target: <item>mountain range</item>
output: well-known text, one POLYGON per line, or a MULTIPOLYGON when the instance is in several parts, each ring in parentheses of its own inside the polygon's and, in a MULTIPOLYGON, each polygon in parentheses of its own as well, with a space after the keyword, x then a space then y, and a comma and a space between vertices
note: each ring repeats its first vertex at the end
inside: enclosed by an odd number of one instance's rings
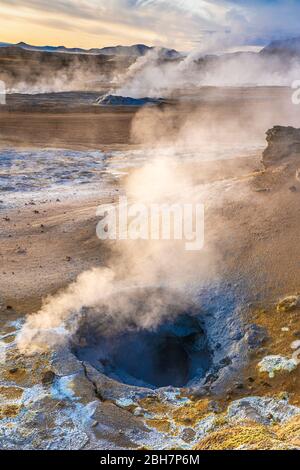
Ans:
POLYGON ((2 43, 0 43, 0 47, 5 47, 9 46, 16 47, 26 50, 32 51, 47 52, 56 52, 74 54, 101 55, 123 56, 124 57, 130 56, 131 57, 138 57, 143 56, 151 50, 157 49, 163 58, 174 59, 178 58, 182 55, 174 49, 170 49, 162 47, 156 47, 147 46, 143 44, 138 44, 130 46, 124 46, 120 45, 116 46, 100 48, 85 49, 79 48, 67 48, 64 46, 38 46, 30 45, 26 43, 22 42, 15 44, 2 43))
POLYGON ((283 40, 279 40, 273 41, 263 49, 260 53, 263 55, 270 54, 268 55, 289 56, 300 56, 300 37, 295 37, 297 38, 292 38, 283 40))
MULTIPOLYGON (((62 53, 86 55, 101 55, 127 57, 131 57, 135 58, 143 56, 152 50, 158 50, 162 58, 169 59, 178 59, 184 56, 176 50, 163 47, 155 47, 142 44, 137 44, 129 46, 122 46, 122 45, 99 48, 84 49, 82 48, 68 48, 64 46, 36 46, 21 42, 14 44, 0 42, 0 47, 16 47, 24 50, 33 51, 58 53, 62 53)), ((277 55, 300 56, 300 37, 278 40, 273 41, 262 49, 259 54, 264 55, 277 55)))
MULTIPOLYGON (((158 57, 154 56, 158 65, 181 62, 186 57, 173 49, 161 48, 156 48, 140 44, 129 46, 117 46, 91 49, 87 50, 79 48, 67 48, 63 46, 33 46, 22 42, 14 45, 0 42, 0 79, 5 83, 8 90, 16 90, 21 93, 32 92, 41 92, 56 90, 110 91, 112 83, 117 75, 124 74, 135 61, 152 50, 158 50, 158 57)), ((205 76, 213 76, 212 82, 216 83, 216 70, 225 70, 225 79, 222 78, 222 84, 226 79, 226 69, 230 73, 231 68, 236 71, 237 79, 243 81, 239 76, 244 77, 244 70, 251 69, 259 71, 263 70, 276 77, 285 75, 296 66, 300 67, 300 37, 281 41, 274 41, 258 52, 241 51, 218 55, 204 55, 194 56, 191 65, 193 74, 198 72, 205 76)), ((256 83, 256 76, 250 76, 246 83, 256 83)), ((232 83, 230 76, 227 83, 232 83)), ((296 69, 293 76, 298 73, 296 69)))

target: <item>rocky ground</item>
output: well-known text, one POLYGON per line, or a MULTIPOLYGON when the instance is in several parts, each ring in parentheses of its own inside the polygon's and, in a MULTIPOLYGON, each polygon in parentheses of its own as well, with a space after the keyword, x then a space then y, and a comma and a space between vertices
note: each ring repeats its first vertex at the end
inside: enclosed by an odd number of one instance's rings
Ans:
POLYGON ((139 449, 300 449, 300 383, 298 352, 300 347, 299 224, 299 205, 300 183, 299 176, 300 130, 277 127, 267 132, 268 146, 263 155, 261 165, 255 159, 252 170, 243 171, 236 179, 229 175, 219 182, 230 191, 246 188, 247 198, 224 199, 222 206, 215 208, 208 220, 208 227, 217 242, 222 243, 222 257, 219 261, 219 278, 227 293, 237 300, 234 310, 226 305, 225 299, 217 289, 209 301, 223 320, 230 346, 222 364, 215 365, 205 386, 199 390, 173 388, 152 390, 124 385, 106 377, 87 363, 80 360, 67 348, 28 357, 21 354, 16 345, 16 336, 24 321, 24 314, 38 310, 42 295, 55 291, 72 280, 83 270, 91 266, 106 264, 106 255, 95 235, 95 201, 65 206, 58 203, 26 207, 22 212, 3 213, 1 235, 2 280, 0 356, 0 447, 6 449, 139 449), (223 388, 217 386, 225 368, 227 373, 223 388), (215 220, 223 222, 215 230, 215 220), (46 264, 47 278, 41 274, 46 264))
POLYGON ((161 389, 157 392, 124 386, 102 376, 86 363, 79 362, 70 351, 57 351, 52 355, 40 355, 25 359, 15 348, 14 336, 20 325, 20 320, 11 321, 2 325, 1 352, 1 398, 0 415, 1 449, 8 449, 196 449, 202 450, 223 449, 298 449, 300 445, 300 407, 291 404, 295 399, 294 395, 284 391, 297 376, 296 364, 292 371, 277 366, 270 367, 269 377, 258 370, 249 380, 233 386, 243 398, 237 399, 207 396, 195 397, 187 390, 161 389), (259 396, 254 395, 256 383, 268 384, 267 389, 259 396), (276 377, 270 379, 273 372, 276 377), (284 386, 278 384, 283 380, 284 386))

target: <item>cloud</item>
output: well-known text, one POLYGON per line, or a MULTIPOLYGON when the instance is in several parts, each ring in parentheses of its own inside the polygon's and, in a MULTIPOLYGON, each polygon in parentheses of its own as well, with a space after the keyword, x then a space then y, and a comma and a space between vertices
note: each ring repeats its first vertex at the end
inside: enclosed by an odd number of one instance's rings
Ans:
MULTIPOLYGON (((64 29, 61 22, 68 24, 67 29, 74 31, 73 46, 79 45, 80 41, 90 41, 89 47, 103 45, 103 31, 106 37, 111 38, 113 44, 121 43, 144 42, 158 45, 162 44, 183 50, 201 46, 205 49, 207 43, 209 47, 218 47, 215 38, 220 37, 219 43, 225 42, 226 47, 253 45, 262 45, 275 38, 300 35, 299 17, 300 13, 300 1, 292 0, 111 0, 57 0, 53 3, 46 0, 0 0, 0 9, 12 15, 11 22, 26 15, 27 27, 33 19, 41 15, 44 24, 61 32, 60 43, 64 41, 64 29), (82 28, 83 34, 81 38, 78 32, 82 28)), ((53 43, 57 43, 57 34, 53 34, 53 43)), ((68 34, 68 41, 72 40, 72 35, 68 34)), ((39 42, 44 43, 42 36, 39 42)))

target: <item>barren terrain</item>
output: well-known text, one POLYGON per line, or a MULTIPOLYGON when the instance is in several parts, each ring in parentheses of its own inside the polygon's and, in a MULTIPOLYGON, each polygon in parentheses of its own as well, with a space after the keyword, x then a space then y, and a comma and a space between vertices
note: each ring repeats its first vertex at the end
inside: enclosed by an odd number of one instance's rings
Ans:
MULTIPOLYGON (((2 433, 6 435, 3 446, 17 448, 21 440, 24 448, 66 448, 69 444, 73 448, 192 448, 234 448, 243 445, 254 448, 292 448, 299 445, 298 420, 300 369, 280 372, 273 378, 259 372, 257 363, 270 355, 291 356, 291 345, 300 335, 299 308, 282 311, 275 308, 282 297, 299 293, 300 263, 300 207, 299 203, 300 185, 297 175, 299 156, 298 141, 285 130, 274 133, 266 153, 265 132, 276 124, 289 124, 295 121, 298 112, 293 108, 293 114, 282 113, 288 91, 275 89, 271 109, 265 109, 270 96, 257 91, 262 100, 252 101, 252 90, 229 108, 223 95, 214 103, 200 102, 169 105, 160 111, 168 118, 175 137, 191 114, 216 122, 220 126, 228 120, 231 124, 228 139, 219 131, 224 143, 233 142, 234 125, 241 131, 236 140, 245 144, 240 153, 234 145, 231 156, 205 161, 181 161, 182 170, 192 174, 196 190, 201 192, 204 184, 209 186, 211 197, 219 202, 208 206, 205 221, 206 236, 210 246, 218 247, 214 270, 208 270, 206 282, 211 284, 208 305, 216 311, 207 315, 224 314, 224 343, 229 342, 228 357, 222 356, 224 372, 212 372, 207 380, 207 393, 196 394, 184 389, 178 397, 174 391, 135 389, 106 377, 84 361, 78 361, 70 351, 56 351, 53 356, 45 354, 29 357, 22 356, 16 348, 15 336, 26 315, 39 310, 43 298, 74 281, 81 272, 96 266, 109 266, 114 244, 100 241, 96 235, 96 208, 100 204, 114 202, 128 175, 136 169, 129 167, 131 151, 144 149, 135 124, 136 108, 94 108, 89 99, 76 108, 70 97, 62 97, 63 103, 43 97, 44 103, 27 106, 29 98, 20 96, 9 97, 8 106, 0 109, 1 144, 3 149, 68 149, 84 151, 129 152, 123 176, 99 182, 99 193, 85 184, 62 188, 60 195, 40 192, 34 197, 25 191, 22 196, 4 190, 0 205, 1 221, 0 275, 2 340, 7 360, 2 370, 4 401, 0 408, 0 415, 3 419, 2 433), (19 427, 22 436, 16 440, 9 429, 10 424, 19 427), (39 425, 35 420, 46 412, 50 421, 39 425), (236 421, 239 415, 246 421, 241 431, 236 421), (32 413, 26 422, 22 417, 23 409, 32 413), (294 436, 286 441, 284 425, 287 420, 287 432, 294 436), (86 423, 79 419, 80 412, 89 417, 86 423), (254 107, 259 117, 256 123, 252 120, 254 107), (239 311, 227 306, 228 297, 239 311), (240 333, 235 322, 238 317, 242 324, 240 333), (57 406, 64 411, 59 419, 57 406), (68 398, 69 389, 76 398, 68 398)), ((161 138, 159 125, 155 132, 147 127, 142 139, 151 147, 155 136, 161 138)), ((206 255, 205 251, 188 259, 200 266, 206 255)))

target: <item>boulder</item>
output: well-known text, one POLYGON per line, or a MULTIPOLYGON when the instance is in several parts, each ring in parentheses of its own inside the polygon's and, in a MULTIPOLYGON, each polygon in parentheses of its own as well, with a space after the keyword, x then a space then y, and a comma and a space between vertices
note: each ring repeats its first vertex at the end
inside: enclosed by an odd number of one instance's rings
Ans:
POLYGON ((274 166, 278 166, 284 163, 294 162, 299 165, 300 163, 300 130, 292 127, 276 126, 266 132, 266 138, 268 145, 263 153, 262 162, 266 168, 274 166))
POLYGON ((270 378, 274 378, 276 372, 281 372, 285 371, 287 372, 291 372, 297 368, 298 363, 296 359, 291 358, 291 359, 278 355, 271 355, 263 358, 261 362, 258 365, 260 372, 264 372, 268 373, 270 378))

